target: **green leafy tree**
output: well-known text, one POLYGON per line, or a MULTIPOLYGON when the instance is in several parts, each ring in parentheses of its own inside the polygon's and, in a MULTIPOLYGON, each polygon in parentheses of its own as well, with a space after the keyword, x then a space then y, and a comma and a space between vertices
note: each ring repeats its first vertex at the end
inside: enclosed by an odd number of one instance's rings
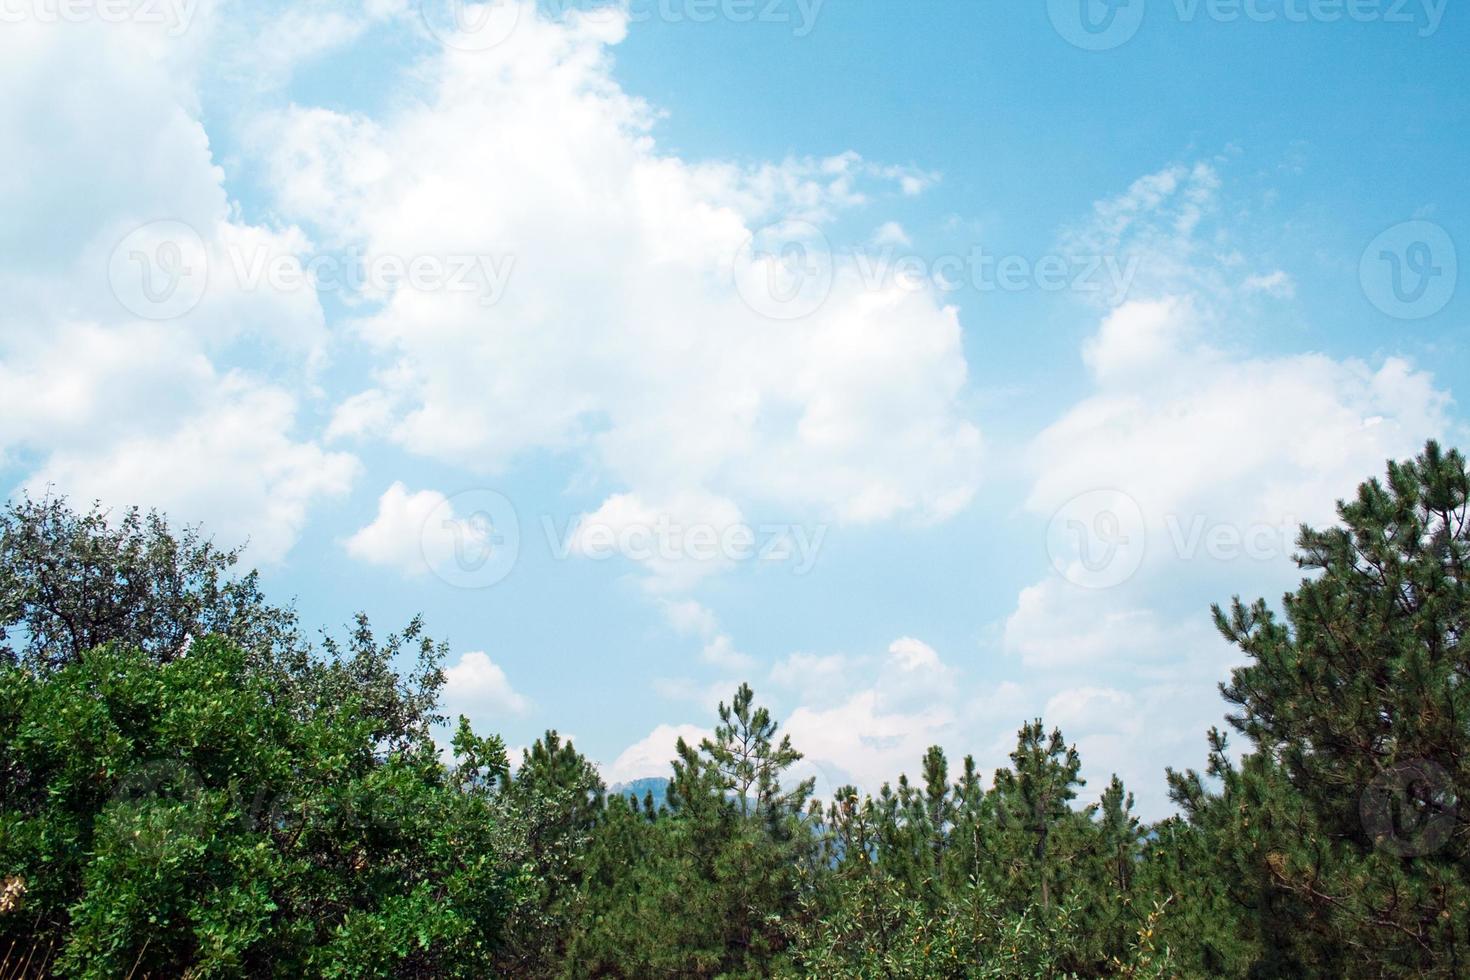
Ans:
POLYGON ((56 948, 59 971, 76 976, 481 976, 491 968, 508 909, 519 903, 517 874, 497 858, 512 849, 494 803, 506 771, 503 746, 462 729, 455 743, 465 762, 457 772, 444 767, 431 745, 384 751, 373 720, 351 699, 319 705, 303 719, 237 647, 222 639, 204 638, 167 663, 117 645, 98 648, 46 674, 15 666, 0 669, 0 879, 20 883, 18 904, 0 916, 0 946, 56 948))
POLYGON ((39 673, 62 668, 100 645, 117 642, 163 664, 185 655, 192 643, 207 636, 227 637, 245 653, 248 669, 268 678, 274 691, 303 716, 318 704, 352 698, 376 724, 375 737, 396 746, 429 743, 432 729, 443 721, 434 710, 444 679, 442 664, 448 648, 428 637, 422 618, 414 618, 405 629, 380 641, 361 612, 343 638, 323 634, 318 650, 304 638, 294 608, 276 606, 265 600, 256 571, 235 575, 243 549, 220 550, 195 527, 172 531, 162 514, 131 509, 114 514, 95 505, 84 514, 72 510, 63 497, 40 500, 21 498, 0 510, 0 662, 17 662, 39 673))
POLYGON ((191 641, 209 635, 227 636, 260 658, 302 661, 306 650, 294 610, 273 606, 263 597, 256 572, 233 576, 243 549, 221 550, 192 526, 174 534, 161 514, 131 509, 114 514, 95 505, 85 513, 74 512, 63 497, 47 497, 39 502, 23 497, 0 510, 0 651, 37 669, 64 666, 104 643, 119 642, 163 663, 183 654, 191 641))

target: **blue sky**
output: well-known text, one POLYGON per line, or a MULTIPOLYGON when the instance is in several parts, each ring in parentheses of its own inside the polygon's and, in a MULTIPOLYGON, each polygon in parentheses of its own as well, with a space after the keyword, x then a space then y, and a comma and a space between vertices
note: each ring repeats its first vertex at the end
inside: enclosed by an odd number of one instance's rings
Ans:
POLYGON ((1165 812, 1162 767, 1198 764, 1232 654, 1208 627, 1208 604, 1236 594, 1278 596, 1296 579, 1288 542, 1298 521, 1328 521, 1333 500, 1432 436, 1463 444, 1467 313, 1456 248, 1467 236, 1467 25, 1462 12, 1435 2, 1124 0, 1103 33, 1101 0, 1014 4, 649 0, 589 12, 572 4, 465 6, 430 0, 81 5, 9 0, 0 30, 0 137, 12 165, 0 191, 0 475, 8 489, 157 506, 250 546, 274 593, 323 626, 365 609, 385 629, 420 611, 453 645, 449 705, 520 745, 557 726, 617 779, 662 774, 674 736, 709 725, 717 698, 746 678, 784 719, 823 785, 892 779, 934 741, 993 769, 1024 719, 1041 713, 1079 743, 1094 790, 1119 771, 1150 816, 1165 812))

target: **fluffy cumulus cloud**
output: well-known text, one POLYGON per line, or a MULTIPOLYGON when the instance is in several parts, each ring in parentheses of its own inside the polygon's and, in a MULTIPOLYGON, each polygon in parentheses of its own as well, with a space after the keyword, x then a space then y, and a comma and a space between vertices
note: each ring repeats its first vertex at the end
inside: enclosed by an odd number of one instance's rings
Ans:
POLYGON ((1074 239, 1139 262, 1139 285, 1126 303, 1099 312, 1098 327, 1080 349, 1094 389, 1035 437, 1027 453, 1032 482, 1025 506, 1047 529, 1051 573, 1022 590, 1002 632, 1002 646, 1030 667, 1067 671, 1046 708, 1102 767, 1131 768, 1130 759, 1177 765, 1198 763, 1200 721, 1222 714, 1214 686, 1236 658, 1208 624, 1207 604, 1238 594, 1275 598, 1301 575, 1291 558, 1299 524, 1331 522, 1335 503, 1390 459, 1408 456, 1451 427, 1450 399, 1427 372, 1396 356, 1369 362, 1309 353, 1262 355, 1235 352, 1228 341, 1252 294, 1289 298, 1291 277, 1280 269, 1240 275, 1230 229, 1218 220, 1222 182, 1212 164, 1202 163, 1146 176, 1118 198, 1098 204, 1089 223, 1070 232, 1074 239))
POLYGON ((1450 399, 1428 373, 1395 356, 1372 363, 1317 354, 1248 355, 1229 351, 1223 342, 1240 310, 1214 256, 1231 251, 1226 228, 1211 227, 1204 217, 1218 210, 1219 178, 1210 166, 1175 167, 1139 181, 1123 197, 1098 204, 1092 225, 1072 234, 1101 243, 1152 271, 1145 292, 1104 313, 1080 352, 1093 380, 1093 390, 1037 435, 1027 453, 1033 480, 1025 507, 1053 524, 1047 543, 1060 574, 1024 591, 1007 629, 1007 643, 1036 660, 1043 657, 1037 638, 1075 632, 1075 661, 1104 657, 1113 641, 1149 653, 1170 642, 1170 628, 1140 608, 1148 590, 1228 569, 1239 583, 1290 584, 1292 542, 1299 524, 1330 522, 1334 503, 1390 458, 1406 456, 1450 427, 1450 399))
POLYGON ((490 50, 467 52, 450 45, 423 65, 424 97, 373 119, 304 106, 262 118, 252 131, 271 161, 279 209, 324 241, 355 247, 373 258, 421 266, 419 282, 382 291, 382 307, 360 319, 356 330, 379 358, 373 383, 342 403, 331 431, 342 438, 386 439, 419 454, 496 471, 538 449, 577 453, 609 493, 595 525, 616 525, 695 508, 694 519, 724 521, 747 511, 857 521, 945 518, 966 504, 979 477, 979 435, 963 408, 967 372, 956 313, 923 291, 865 288, 854 270, 831 258, 821 230, 837 212, 924 190, 932 175, 872 164, 853 154, 747 165, 689 162, 660 150, 649 132, 656 113, 613 81, 608 53, 626 29, 623 13, 550 20, 523 3, 514 32, 490 50), (803 253, 788 267, 785 231, 757 233, 771 225, 801 230, 803 253), (779 290, 793 274, 799 278, 792 302, 779 290))
POLYGON ((611 494, 594 512, 582 515, 572 527, 563 547, 566 552, 596 561, 620 555, 638 563, 650 574, 649 585, 660 591, 687 589, 707 576, 730 567, 736 559, 735 545, 741 543, 747 527, 737 504, 725 498, 697 492, 683 493, 655 504, 632 493, 611 494))
POLYGON ((416 575, 427 573, 431 569, 425 533, 431 516, 446 505, 447 499, 443 494, 432 490, 412 492, 401 482, 396 482, 380 496, 376 518, 344 542, 347 551, 355 557, 369 563, 394 567, 405 574, 416 575))
POLYGON ((155 432, 130 435, 103 447, 87 441, 75 448, 55 448, 25 482, 32 495, 61 491, 77 498, 124 504, 145 502, 186 523, 204 522, 225 544, 250 544, 252 558, 266 563, 282 559, 307 523, 310 508, 317 500, 346 494, 360 467, 350 455, 325 451, 315 444, 294 442, 286 435, 293 427, 293 400, 282 391, 236 378, 225 378, 175 424, 155 432))
POLYGON ((1194 643, 1207 642, 1212 634, 1201 618, 1179 622, 1155 609, 1130 605, 1113 591, 1081 588, 1059 576, 1045 579, 1021 590, 1014 612, 1005 620, 1003 637, 1005 648, 1020 656, 1027 667, 1049 670, 1108 664, 1115 659, 1128 663, 1161 661, 1194 643))
POLYGON ((298 399, 281 387, 242 372, 218 370, 181 327, 168 324, 65 323, 50 330, 30 329, 38 321, 29 321, 0 343, 0 461, 29 462, 21 486, 31 494, 62 493, 82 501, 96 499, 113 506, 154 505, 183 522, 206 522, 224 543, 239 544, 249 540, 254 561, 273 562, 285 556, 307 523, 314 503, 346 494, 360 470, 355 456, 297 436, 298 399))
POLYGON ((321 308, 313 291, 248 273, 302 250, 305 240, 293 227, 263 228, 242 222, 227 196, 200 117, 194 82, 211 34, 212 5, 189 5, 189 24, 18 21, 0 32, 0 83, 9 95, 0 108, 0 142, 8 148, 13 177, 0 186, 0 289, 8 298, 0 319, 0 460, 20 473, 24 487, 121 504, 158 505, 183 521, 203 521, 232 543, 251 539, 253 559, 269 563, 286 555, 317 502, 345 493, 358 470, 355 458, 301 434, 298 385, 219 366, 238 344, 274 350, 300 362, 315 362, 325 338, 321 308))
POLYGON ((443 494, 435 490, 411 491, 401 482, 395 482, 380 496, 376 518, 345 541, 344 545, 349 554, 367 563, 391 567, 408 576, 423 575, 451 561, 457 542, 455 530, 469 526, 462 520, 456 520, 452 502, 443 494), (444 520, 433 520, 438 515, 444 520))
POLYGON ((523 716, 531 709, 531 702, 513 687, 503 668, 482 651, 466 652, 454 663, 446 667, 442 701, 444 711, 452 720, 459 715, 467 716, 480 732, 493 731, 505 724, 508 718, 523 716))
POLYGON ((380 496, 376 517, 341 543, 349 555, 364 562, 390 568, 410 578, 432 573, 449 585, 464 588, 486 588, 504 579, 514 569, 520 550, 520 520, 511 502, 499 493, 485 489, 467 490, 450 497, 435 490, 411 491, 403 482, 395 482, 380 496))
POLYGON ((1166 518, 1184 521, 1197 514, 1246 526, 1255 523, 1330 518, 1333 502, 1389 458, 1411 452, 1428 436, 1446 431, 1449 400, 1429 374, 1396 357, 1375 364, 1311 354, 1271 357, 1236 357, 1212 349, 1202 340, 1191 340, 1191 316, 1188 302, 1173 298, 1153 302, 1135 301, 1110 314, 1084 351, 1098 388, 1040 435, 1031 449, 1038 474, 1027 504, 1038 513, 1049 513, 1080 492, 1105 487, 1122 489, 1140 504, 1153 530, 1163 531, 1166 518))

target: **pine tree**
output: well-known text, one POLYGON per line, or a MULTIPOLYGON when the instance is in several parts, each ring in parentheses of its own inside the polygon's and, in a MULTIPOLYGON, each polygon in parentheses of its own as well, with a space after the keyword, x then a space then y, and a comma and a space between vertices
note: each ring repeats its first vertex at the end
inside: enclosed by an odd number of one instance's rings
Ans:
MULTIPOLYGON (((779 819, 801 810, 811 793, 815 781, 806 780, 788 792, 781 791, 780 775, 803 757, 792 746, 788 735, 775 742, 778 726, 766 708, 753 706, 754 694, 748 684, 742 684, 728 707, 722 700, 718 708, 720 723, 716 726, 713 737, 703 740, 700 747, 707 760, 703 766, 716 774, 726 792, 732 794, 743 816, 755 815, 779 819)), ((681 749, 681 757, 689 754, 681 749)))
POLYGON ((1053 845, 1060 828, 1074 816, 1069 805, 1085 782, 1079 775, 1081 763, 1075 747, 1068 747, 1059 729, 1046 736, 1041 720, 1037 719, 1019 729, 1017 749, 1011 753, 1014 770, 1000 769, 996 775, 996 788, 1005 801, 1005 813, 1030 841, 1029 871, 1039 903, 1044 910, 1051 907, 1059 863, 1053 845))
POLYGON ((517 829, 515 858, 531 882, 526 900, 512 912, 498 964, 504 974, 527 977, 548 974, 563 958, 571 923, 577 915, 589 841, 604 806, 605 787, 594 766, 553 729, 523 752, 522 762, 500 800, 506 825, 517 829))
POLYGON ((1366 976, 1458 976, 1470 971, 1470 840, 1462 801, 1470 784, 1467 721, 1470 717, 1469 583, 1465 579, 1470 550, 1466 460, 1431 443, 1415 461, 1389 464, 1386 484, 1372 479, 1338 507, 1341 527, 1301 530, 1298 562, 1313 575, 1284 600, 1284 619, 1260 602, 1215 610, 1217 627, 1250 657, 1221 690, 1236 710, 1227 720, 1249 740, 1251 751, 1237 767, 1229 764, 1222 736, 1212 735, 1211 770, 1223 783, 1213 794, 1197 773, 1171 774, 1172 791, 1195 822, 1215 835, 1223 875, 1257 917, 1246 922, 1272 969, 1322 974, 1344 969, 1366 976))
POLYGON ((788 942, 789 926, 809 893, 807 876, 817 863, 818 837, 804 821, 812 780, 785 788, 782 777, 801 757, 765 708, 756 705, 751 687, 742 684, 729 704, 721 702, 716 730, 697 747, 679 739, 666 809, 650 822, 614 798, 597 833, 587 912, 573 954, 582 970, 626 976, 667 975, 702 977, 769 975, 788 942), (628 814, 645 829, 631 829, 628 814))

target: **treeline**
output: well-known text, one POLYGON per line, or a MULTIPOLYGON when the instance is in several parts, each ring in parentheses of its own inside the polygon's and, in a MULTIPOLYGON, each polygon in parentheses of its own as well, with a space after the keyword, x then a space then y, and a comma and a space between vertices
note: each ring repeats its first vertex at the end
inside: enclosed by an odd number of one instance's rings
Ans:
POLYGON ((1466 462, 1433 444, 1339 506, 1340 526, 1301 532, 1299 561, 1309 574, 1276 614, 1262 601, 1214 610, 1217 626, 1249 659, 1222 688, 1240 753, 1212 729, 1205 770, 1165 774, 1180 815, 1144 826, 1116 777, 1093 806, 1078 805, 1080 758, 1063 736, 1038 720, 1022 725, 1009 765, 987 778, 969 757, 954 763, 938 747, 874 796, 846 786, 824 801, 789 774, 801 755, 745 685, 722 707, 711 739, 678 746, 665 806, 608 793, 592 764, 551 731, 512 770, 503 741, 458 722, 451 759, 434 743, 445 652, 417 623, 380 639, 362 616, 341 636, 304 637, 293 610, 268 603, 254 574, 235 576, 239 556, 155 515, 76 513, 59 500, 12 502, 0 520, 0 980, 49 975, 96 977, 1453 977, 1470 975, 1470 841, 1462 799, 1470 776, 1466 462))

